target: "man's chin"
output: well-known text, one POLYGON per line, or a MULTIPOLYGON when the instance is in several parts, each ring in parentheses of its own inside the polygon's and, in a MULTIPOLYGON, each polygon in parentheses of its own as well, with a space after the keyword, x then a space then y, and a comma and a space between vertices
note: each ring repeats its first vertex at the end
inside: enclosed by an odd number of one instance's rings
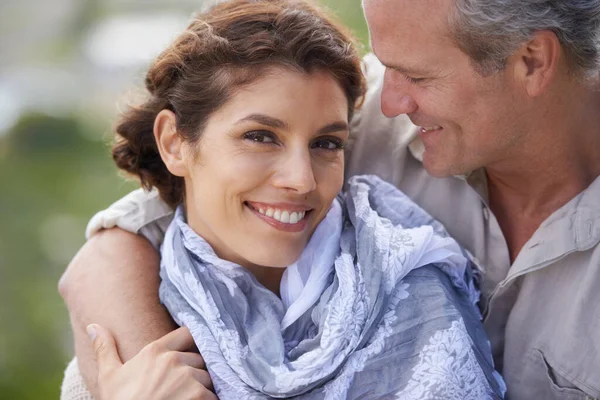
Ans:
POLYGON ((467 175, 468 173, 463 167, 439 158, 428 157, 426 152, 423 158, 423 163, 424 167, 428 174, 434 177, 439 178, 444 178, 454 176, 467 175))
POLYGON ((440 160, 431 160, 425 156, 423 162, 424 167, 428 174, 434 177, 439 178, 443 178, 448 177, 453 175, 450 168, 444 163, 438 161, 440 160))

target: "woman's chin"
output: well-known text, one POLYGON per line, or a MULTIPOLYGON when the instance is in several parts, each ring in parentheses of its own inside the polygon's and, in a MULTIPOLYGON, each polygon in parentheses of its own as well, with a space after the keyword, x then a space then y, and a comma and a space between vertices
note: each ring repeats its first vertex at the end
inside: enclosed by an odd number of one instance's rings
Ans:
POLYGON ((258 255, 255 257, 249 257, 249 261, 253 264, 259 266, 270 268, 285 268, 295 263, 300 257, 302 252, 295 249, 278 248, 274 251, 278 254, 258 255))

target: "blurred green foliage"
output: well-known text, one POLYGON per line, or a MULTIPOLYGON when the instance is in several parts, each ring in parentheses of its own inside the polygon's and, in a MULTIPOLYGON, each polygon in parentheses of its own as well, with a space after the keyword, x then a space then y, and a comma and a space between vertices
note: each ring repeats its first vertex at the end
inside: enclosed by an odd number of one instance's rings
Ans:
MULTIPOLYGON (((58 399, 64 367, 73 354, 70 329, 67 312, 57 291, 57 283, 62 272, 79 247, 84 243, 85 225, 94 212, 103 208, 138 185, 122 179, 113 165, 109 150, 111 121, 99 124, 74 110, 72 115, 57 117, 40 114, 24 115, 6 136, 0 136, 0 399, 58 399)), ((366 44, 368 38, 359 0, 322 0, 325 4, 353 29, 362 43, 366 44)))
POLYGON ((86 222, 93 212, 107 206, 110 202, 129 191, 134 185, 126 183, 117 176, 104 143, 91 141, 85 130, 100 128, 86 125, 76 117, 56 118, 39 115, 25 115, 1 145, 0 168, 1 193, 0 198, 1 221, 0 230, 0 305, 0 319, 3 327, 0 331, 0 398, 13 399, 36 399, 57 398, 64 368, 71 353, 71 342, 67 314, 56 289, 59 277, 67 263, 84 241, 83 233, 86 222))
POLYGON ((346 26, 350 27, 355 36, 359 41, 359 45, 362 45, 362 52, 364 53, 368 49, 369 41, 368 31, 361 6, 361 0, 320 0, 320 3, 324 5, 337 16, 339 20, 343 22, 346 26))

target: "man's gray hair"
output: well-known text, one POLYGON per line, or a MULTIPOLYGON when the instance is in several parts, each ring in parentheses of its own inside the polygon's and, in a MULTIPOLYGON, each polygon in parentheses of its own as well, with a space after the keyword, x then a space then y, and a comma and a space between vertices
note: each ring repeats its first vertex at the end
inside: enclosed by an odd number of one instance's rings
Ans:
POLYGON ((455 11, 450 20, 453 38, 461 49, 469 55, 480 73, 486 75, 499 71, 504 67, 507 58, 536 31, 549 30, 555 33, 562 45, 569 59, 573 72, 585 79, 597 79, 600 75, 600 0, 455 0, 455 11))

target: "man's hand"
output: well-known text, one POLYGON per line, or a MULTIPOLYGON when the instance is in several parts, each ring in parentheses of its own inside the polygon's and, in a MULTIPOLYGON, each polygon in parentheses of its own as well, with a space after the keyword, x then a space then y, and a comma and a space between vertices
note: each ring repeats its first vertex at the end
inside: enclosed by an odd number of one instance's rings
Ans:
POLYGON ((101 400, 147 399, 151 400, 186 399, 217 399, 212 391, 212 384, 208 372, 204 370, 205 366, 204 361, 200 354, 187 351, 194 347, 194 341, 188 329, 184 327, 180 328, 145 346, 134 358, 123 364, 117 352, 116 343, 108 331, 96 324, 91 324, 87 329, 89 334, 92 339, 98 367, 98 375, 97 380, 101 400))

